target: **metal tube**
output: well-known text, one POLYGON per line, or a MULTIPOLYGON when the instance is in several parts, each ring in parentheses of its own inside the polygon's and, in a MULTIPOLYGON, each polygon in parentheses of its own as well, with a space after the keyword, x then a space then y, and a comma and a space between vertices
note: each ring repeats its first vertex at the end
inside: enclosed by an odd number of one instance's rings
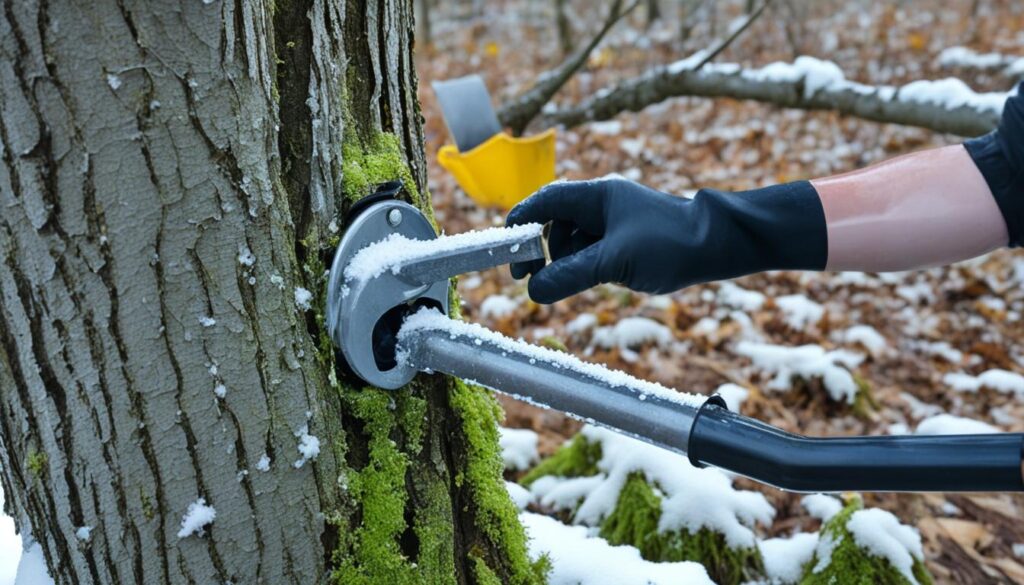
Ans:
POLYGON ((585 372, 590 365, 563 353, 556 360, 539 358, 536 347, 521 341, 513 341, 490 332, 480 336, 452 329, 449 325, 418 325, 399 334, 402 359, 411 368, 426 372, 442 372, 488 387, 517 399, 558 410, 589 423, 607 427, 637 439, 688 456, 695 466, 716 466, 786 490, 806 492, 873 491, 1024 491, 1021 469, 1024 434, 953 435, 949 436, 866 436, 821 438, 796 435, 729 411, 717 395, 701 403, 652 392, 647 382, 612 371, 610 376, 585 372))
POLYGON ((862 436, 819 438, 791 434, 756 420, 733 413, 718 405, 708 403, 703 406, 692 432, 688 447, 691 463, 720 467, 786 490, 804 492, 867 491, 957 492, 970 491, 1024 491, 1024 479, 1020 470, 1024 433, 933 436, 862 436))
POLYGON ((514 398, 564 412, 586 422, 606 427, 655 445, 680 453, 685 454, 698 407, 666 399, 645 391, 640 380, 633 384, 614 386, 602 379, 584 374, 579 371, 534 359, 529 352, 530 346, 524 342, 513 342, 524 348, 516 352, 510 343, 500 347, 486 340, 477 341, 467 336, 452 336, 448 331, 427 329, 413 332, 403 343, 406 359, 415 367, 423 371, 443 372, 506 394, 514 398))

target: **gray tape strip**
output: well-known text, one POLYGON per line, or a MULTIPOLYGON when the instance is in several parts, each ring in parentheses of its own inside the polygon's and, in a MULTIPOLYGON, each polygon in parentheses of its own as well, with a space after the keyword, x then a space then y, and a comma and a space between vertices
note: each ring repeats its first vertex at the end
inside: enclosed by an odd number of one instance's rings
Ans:
POLYGON ((501 126, 491 102, 490 96, 482 78, 478 74, 445 81, 436 81, 431 83, 440 103, 446 124, 460 152, 466 152, 481 144, 502 130, 501 126))

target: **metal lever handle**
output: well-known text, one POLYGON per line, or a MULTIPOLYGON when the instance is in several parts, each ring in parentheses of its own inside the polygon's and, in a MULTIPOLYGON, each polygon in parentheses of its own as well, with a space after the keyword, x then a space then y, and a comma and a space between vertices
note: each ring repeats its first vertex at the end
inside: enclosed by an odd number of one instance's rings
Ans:
POLYGON ((399 277, 408 282, 418 285, 426 285, 445 280, 465 273, 487 269, 515 262, 522 262, 546 258, 545 233, 525 232, 521 235, 504 238, 500 242, 476 241, 457 235, 433 241, 446 243, 428 256, 423 256, 400 262, 397 267, 399 277))
POLYGON ((453 321, 439 313, 421 313, 411 317, 399 334, 399 359, 417 370, 446 373, 495 390, 520 400, 558 410, 591 424, 597 424, 679 453, 686 453, 694 420, 705 397, 680 393, 595 364, 586 363, 571 355, 512 340, 477 325, 453 321))
POLYGON ((482 385, 524 401, 559 410, 583 421, 616 430, 645 442, 689 456, 694 465, 713 465, 786 490, 803 492, 870 491, 1024 491, 1021 463, 1024 434, 929 436, 866 436, 821 438, 796 435, 727 410, 720 399, 677 393, 631 376, 520 341, 514 341, 474 324, 455 322, 438 313, 420 313, 411 317, 399 335, 400 358, 413 370, 445 373, 482 385))

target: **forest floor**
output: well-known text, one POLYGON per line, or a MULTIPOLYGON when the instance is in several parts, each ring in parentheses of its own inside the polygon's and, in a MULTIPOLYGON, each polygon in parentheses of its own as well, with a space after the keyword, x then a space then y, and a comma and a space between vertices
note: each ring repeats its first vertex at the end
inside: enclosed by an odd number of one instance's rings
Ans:
MULTIPOLYGON (((529 301, 524 284, 500 269, 464 276, 459 282, 466 318, 516 337, 567 347, 572 353, 681 390, 709 394, 728 382, 749 389, 740 411, 787 430, 817 436, 912 433, 922 420, 944 413, 984 422, 1004 431, 1024 432, 1024 393, 961 389, 948 374, 978 374, 994 368, 1024 374, 1024 256, 1006 250, 950 267, 894 274, 776 272, 739 279, 732 286, 714 283, 655 298, 606 285, 548 307, 529 301), (830 399, 819 380, 802 381, 782 390, 768 389, 774 376, 735 351, 741 339, 791 347, 807 344, 856 352, 864 359, 850 370, 868 385, 871 403, 858 408, 830 399), (671 338, 603 345, 591 333, 566 327, 581 315, 593 315, 598 326, 612 326, 626 317, 645 317, 668 329, 671 338)), ((914 128, 879 124, 828 113, 785 110, 752 102, 680 98, 608 121, 559 131, 557 176, 570 179, 589 178, 616 172, 665 192, 681 194, 703 187, 735 190, 844 172, 915 150, 961 142, 960 138, 914 128)), ((942 3, 913 0, 902 2, 803 2, 797 19, 778 2, 716 61, 758 66, 804 54, 835 61, 850 79, 874 85, 957 76, 978 91, 1006 91, 1013 82, 1000 74, 939 67, 936 57, 944 48, 957 45, 1022 55, 1024 12, 1011 1, 982 1, 978 19, 969 18, 970 0, 942 3)), ((497 103, 521 92, 561 60, 551 2, 491 2, 474 12, 469 3, 448 3, 433 12, 433 42, 417 47, 420 93, 426 124, 430 187, 439 222, 448 234, 503 224, 502 210, 477 208, 433 158, 449 139, 429 82, 474 73, 483 75, 497 103)), ((921 531, 927 565, 939 582, 1024 582, 1024 495, 865 494, 865 504, 885 508, 921 531)), ((558 103, 572 103, 620 79, 681 59, 709 44, 742 12, 743 2, 719 3, 717 22, 703 16, 683 41, 674 2, 663 2, 664 16, 647 27, 643 6, 618 25, 584 70, 555 97, 558 103)), ((577 431, 580 424, 559 414, 502 398, 509 426, 538 431, 545 456, 577 431)), ((819 523, 800 506, 800 496, 740 479, 737 485, 763 493, 778 511, 772 525, 761 527, 761 537, 816 530, 819 523)), ((605 4, 576 0, 570 11, 578 43, 585 43, 604 17, 605 4)))

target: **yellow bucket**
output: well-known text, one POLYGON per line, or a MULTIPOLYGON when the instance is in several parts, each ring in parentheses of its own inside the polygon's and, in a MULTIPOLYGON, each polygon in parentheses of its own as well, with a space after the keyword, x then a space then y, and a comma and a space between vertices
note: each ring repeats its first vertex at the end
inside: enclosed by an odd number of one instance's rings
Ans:
POLYGON ((460 153, 454 145, 445 145, 438 152, 438 162, 453 175, 462 189, 481 206, 496 206, 509 209, 544 185, 555 180, 555 129, 550 129, 542 133, 524 138, 513 137, 502 131, 468 152, 460 153))

